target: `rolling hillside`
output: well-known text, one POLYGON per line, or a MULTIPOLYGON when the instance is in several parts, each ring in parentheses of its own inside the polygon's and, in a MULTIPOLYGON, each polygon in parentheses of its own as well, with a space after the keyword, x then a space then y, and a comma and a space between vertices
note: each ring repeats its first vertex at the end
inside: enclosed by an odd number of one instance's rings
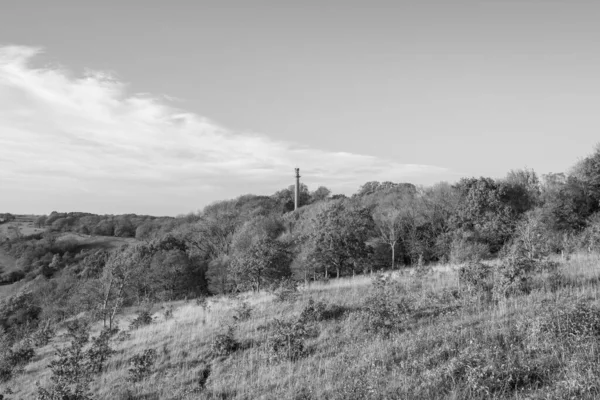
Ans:
MULTIPOLYGON (((119 327, 126 333, 110 342, 115 351, 105 371, 95 377, 90 387, 95 399, 330 399, 334 400, 385 399, 596 399, 600 395, 597 340, 600 336, 598 255, 578 254, 560 264, 555 272, 540 272, 530 277, 532 286, 527 292, 493 301, 486 297, 487 289, 459 284, 458 266, 438 266, 429 271, 405 271, 385 280, 364 276, 314 284, 301 290, 297 296, 279 301, 270 293, 244 293, 235 298, 217 297, 204 302, 178 302, 153 306, 153 322, 137 329, 128 329, 138 309, 131 309, 119 320, 119 327), (134 361, 145 352, 148 356, 144 365, 134 361), (135 368, 141 375, 132 379, 135 368)), ((55 348, 65 346, 67 339, 62 330, 49 344, 37 350, 34 359, 14 381, 0 386, 0 393, 10 388, 11 398, 28 399, 36 397, 35 381, 43 386, 50 384, 49 362, 57 358, 55 348)), ((91 333, 96 336, 100 326, 96 324, 91 333)))

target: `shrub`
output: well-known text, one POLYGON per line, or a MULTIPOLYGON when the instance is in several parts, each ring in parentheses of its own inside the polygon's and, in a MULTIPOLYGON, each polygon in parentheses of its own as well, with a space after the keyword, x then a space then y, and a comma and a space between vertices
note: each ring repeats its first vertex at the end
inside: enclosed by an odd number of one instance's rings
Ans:
POLYGON ((13 346, 13 348, 9 357, 9 361, 15 369, 20 369, 31 361, 35 353, 30 341, 28 340, 23 340, 13 346))
POLYGON ((165 320, 169 320, 173 318, 173 307, 171 306, 167 306, 169 307, 166 307, 163 313, 164 318, 165 320))
POLYGON ((87 356, 83 349, 89 339, 89 333, 87 325, 81 321, 77 320, 68 325, 68 336, 71 337, 71 343, 69 347, 62 349, 57 349, 58 359, 51 362, 50 367, 52 373, 50 386, 46 388, 38 387, 38 400, 44 400, 66 399, 73 400, 85 400, 93 398, 89 392, 89 387, 92 377, 90 369, 86 367, 87 356))
POLYGON ((231 354, 237 350, 240 346, 239 342, 235 338, 235 326, 229 325, 223 333, 217 334, 211 343, 211 351, 214 356, 227 356, 231 354))
POLYGON ((209 378, 211 373, 211 368, 209 364, 208 366, 204 367, 198 374, 198 385, 201 389, 205 388, 207 382, 209 378))
POLYGON ((130 339, 132 334, 126 331, 121 331, 117 333, 115 339, 116 340, 120 342, 126 341, 130 339))
POLYGON ((418 279, 422 279, 426 277, 428 275, 433 272, 433 267, 432 269, 431 265, 425 263, 422 255, 419 255, 419 256, 416 267, 415 268, 415 277, 418 279))
POLYGON ((240 302, 236 308, 234 308, 234 314, 233 318, 236 323, 241 321, 245 321, 249 319, 251 315, 252 309, 248 302, 243 301, 245 302, 240 302))
POLYGON ((34 345, 37 347, 41 347, 47 345, 52 338, 55 334, 54 328, 50 325, 50 321, 46 321, 46 323, 42 325, 35 331, 33 333, 31 337, 34 345))
POLYGON ((8 381, 17 374, 22 372, 25 365, 29 364, 35 353, 29 340, 24 340, 15 344, 10 348, 7 341, 0 346, 0 382, 6 382, 8 381))
POLYGON ((464 238, 456 239, 451 243, 450 250, 450 262, 457 264, 468 262, 477 262, 490 256, 490 249, 488 245, 484 243, 468 240, 464 238))
POLYGON ((298 282, 291 279, 282 279, 273 286, 271 290, 275 297, 275 302, 292 302, 296 300, 298 296, 298 282))
POLYGON ((130 330, 134 330, 139 328, 143 326, 147 326, 153 322, 153 319, 149 310, 142 310, 138 315, 131 323, 129 328, 130 330))
POLYGON ((367 320, 367 329, 381 334, 388 335, 394 332, 400 332, 404 330, 407 322, 410 318, 410 314, 413 309, 413 300, 403 293, 403 288, 389 277, 378 275, 374 280, 375 292, 365 300, 363 311, 367 320))
POLYGON ((303 321, 282 321, 275 318, 268 336, 266 345, 268 350, 270 361, 289 360, 294 361, 300 358, 306 354, 305 341, 309 334, 303 321))
POLYGON ((92 373, 101 373, 104 369, 106 362, 115 351, 109 346, 109 340, 113 332, 108 329, 104 329, 97 337, 92 340, 92 345, 87 352, 87 356, 89 364, 88 367, 92 373))
POLYGON ((496 270, 496 277, 493 290, 495 299, 501 299, 516 295, 527 294, 531 291, 532 285, 532 278, 538 264, 535 260, 523 257, 510 257, 503 260, 496 270))
POLYGON ((547 277, 544 283, 546 284, 548 289, 552 292, 556 292, 560 289, 569 285, 569 279, 560 271, 557 270, 550 273, 547 277))
POLYGON ((506 353, 493 353, 494 344, 498 343, 473 342, 449 362, 443 373, 444 380, 455 383, 459 382, 478 398, 499 398, 498 395, 505 395, 527 389, 536 389, 549 382, 556 365, 552 364, 544 364, 530 355, 513 351, 506 353))
POLYGON ((128 380, 131 382, 139 382, 150 374, 156 360, 156 350, 152 349, 147 349, 142 353, 134 356, 130 359, 129 364, 130 366, 128 370, 129 374, 128 380))
POLYGON ((493 277, 494 277, 493 268, 480 262, 470 262, 459 268, 458 275, 460 288, 463 293, 479 296, 482 300, 487 301, 491 299, 492 291, 494 286, 493 277))
POLYGON ((196 299, 196 305, 200 306, 201 307, 206 311, 208 307, 209 306, 207 297, 205 296, 201 296, 196 299))
POLYGON ((324 302, 319 301, 315 302, 313 299, 309 299, 309 301, 302 311, 299 318, 300 321, 303 321, 308 323, 321 321, 338 318, 342 316, 345 311, 342 307, 335 305, 329 305, 324 302))

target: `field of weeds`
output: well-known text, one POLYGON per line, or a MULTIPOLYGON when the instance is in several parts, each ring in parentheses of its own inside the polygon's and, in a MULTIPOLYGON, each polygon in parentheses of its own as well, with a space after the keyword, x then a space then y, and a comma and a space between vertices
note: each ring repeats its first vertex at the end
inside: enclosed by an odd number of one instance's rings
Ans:
MULTIPOLYGON (((474 279, 463 279, 465 268, 440 265, 429 270, 341 279, 294 290, 195 300, 154 306, 150 311, 153 318, 137 318, 135 330, 130 327, 140 310, 131 310, 118 321, 122 331, 111 338, 110 345, 115 351, 103 372, 95 375, 89 387, 95 399, 473 399, 595 399, 600 397, 600 305, 598 301, 598 281, 600 277, 600 258, 593 254, 577 254, 566 260, 559 260, 553 269, 537 271, 528 276, 527 289, 507 296, 497 296, 498 277, 493 277, 484 284, 474 279)), ((0 385, 0 391, 9 399, 36 398, 37 386, 45 387, 51 384, 50 362, 56 358, 56 350, 68 344, 64 332, 59 332, 48 344, 37 349, 32 361, 12 381, 0 385)), ((92 328, 92 336, 99 335, 100 325, 92 328)))

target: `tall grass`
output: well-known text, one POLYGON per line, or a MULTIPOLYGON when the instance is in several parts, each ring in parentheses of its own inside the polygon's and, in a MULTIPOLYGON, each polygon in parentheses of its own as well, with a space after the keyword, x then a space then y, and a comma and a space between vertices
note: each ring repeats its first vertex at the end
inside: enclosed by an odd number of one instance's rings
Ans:
MULTIPOLYGON (((405 326, 386 335, 370 329, 364 310, 367 299, 378 293, 369 275, 314 284, 301 288, 297 301, 276 303, 269 293, 245 293, 240 299, 212 298, 206 308, 193 302, 172 303, 174 310, 172 318, 165 318, 159 311, 154 315, 156 322, 132 331, 128 340, 111 342, 116 351, 104 373, 93 382, 92 389, 97 399, 489 399, 600 398, 600 321, 598 302, 598 280, 600 276, 600 256, 593 254, 575 254, 568 260, 561 260, 558 273, 538 273, 531 293, 494 301, 467 296, 459 291, 457 266, 437 265, 429 275, 420 277, 408 270, 392 273, 395 283, 390 301, 405 297, 412 307, 405 326), (270 359, 267 344, 274 320, 297 320, 310 299, 337 306, 341 312, 337 316, 315 322, 305 344, 306 354, 296 361, 270 359), (249 319, 236 323, 234 336, 241 346, 229 356, 214 356, 210 345, 232 320, 240 301, 247 301, 252 309, 249 319), (157 360, 149 376, 137 383, 128 382, 129 359, 147 349, 156 349, 157 360)), ((48 365, 54 355, 54 347, 65 345, 59 336, 38 352, 23 374, 7 384, 0 385, 0 394, 9 387, 14 393, 11 398, 35 398, 35 381, 45 386, 49 379, 48 365)), ((121 318, 120 327, 125 329, 133 318, 132 313, 121 318)))

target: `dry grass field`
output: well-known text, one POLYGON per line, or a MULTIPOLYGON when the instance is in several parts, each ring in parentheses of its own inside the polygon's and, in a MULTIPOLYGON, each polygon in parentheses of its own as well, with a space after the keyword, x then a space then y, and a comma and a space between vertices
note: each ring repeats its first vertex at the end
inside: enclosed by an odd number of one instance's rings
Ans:
MULTIPOLYGON (((137 242, 135 238, 128 238, 110 237, 86 235, 77 233, 67 232, 59 235, 57 241, 69 241, 76 242, 80 245, 80 249, 101 249, 110 250, 119 248, 124 245, 133 244, 137 242)), ((0 247, 0 275, 8 273, 16 269, 16 260, 4 252, 0 247)), ((25 282, 18 283, 9 285, 0 285, 0 300, 7 297, 15 294, 28 284, 25 282)), ((27 220, 18 223, 28 224, 27 220)), ((35 233, 42 231, 36 228, 32 228, 37 230, 35 233)), ((28 228, 20 228, 25 231, 28 228)))
MULTIPOLYGON (((8 238, 12 238, 20 236, 26 236, 42 232, 45 230, 34 226, 34 221, 37 216, 29 215, 17 215, 15 221, 7 223, 0 224, 0 241, 4 241, 8 238)), ((16 260, 12 257, 4 252, 0 249, 0 273, 8 273, 15 269, 16 265, 16 260)), ((2 295, 2 289, 0 286, 0 298, 2 295)))
POLYGON ((42 232, 46 229, 37 227, 34 224, 34 222, 37 217, 33 215, 15 215, 16 219, 8 223, 0 224, 0 240, 4 240, 6 238, 12 238, 18 236, 26 236, 42 232))
MULTIPOLYGON (((553 399, 594 399, 600 397, 600 310, 598 306, 600 259, 597 255, 579 254, 561 263, 558 272, 537 274, 532 292, 491 303, 478 297, 457 297, 458 278, 455 266, 440 266, 421 276, 409 271, 394 275, 390 301, 411 301, 397 327, 388 331, 373 330, 375 320, 365 312, 377 289, 368 275, 303 287, 295 300, 278 302, 268 293, 247 293, 236 299, 224 297, 210 298, 207 306, 191 301, 153 306, 154 322, 131 332, 124 341, 111 341, 116 353, 110 360, 108 370, 94 380, 91 389, 97 399, 464 399, 468 398, 553 399), (303 352, 295 360, 274 357, 269 343, 282 331, 275 330, 276 321, 297 321, 310 300, 326 303, 330 311, 304 327, 310 332, 302 336, 303 352), (129 360, 147 349, 156 350, 156 360, 147 377, 136 383, 128 381, 129 360), (233 323, 237 349, 227 355, 216 355, 211 343, 233 323), (250 317, 235 323, 234 319, 243 301, 251 307, 250 317), (164 316, 166 307, 174 309, 172 317, 164 316)), ((33 362, 11 383, 0 387, 0 394, 9 387, 15 399, 35 398, 36 384, 47 385, 50 377, 48 365, 55 355, 55 348, 66 344, 60 332, 50 344, 38 350, 33 362)), ((126 331, 136 310, 128 310, 118 323, 126 331)), ((287 331, 287 340, 292 342, 297 331, 287 331)), ((101 326, 95 325, 92 333, 97 335, 101 326)))

